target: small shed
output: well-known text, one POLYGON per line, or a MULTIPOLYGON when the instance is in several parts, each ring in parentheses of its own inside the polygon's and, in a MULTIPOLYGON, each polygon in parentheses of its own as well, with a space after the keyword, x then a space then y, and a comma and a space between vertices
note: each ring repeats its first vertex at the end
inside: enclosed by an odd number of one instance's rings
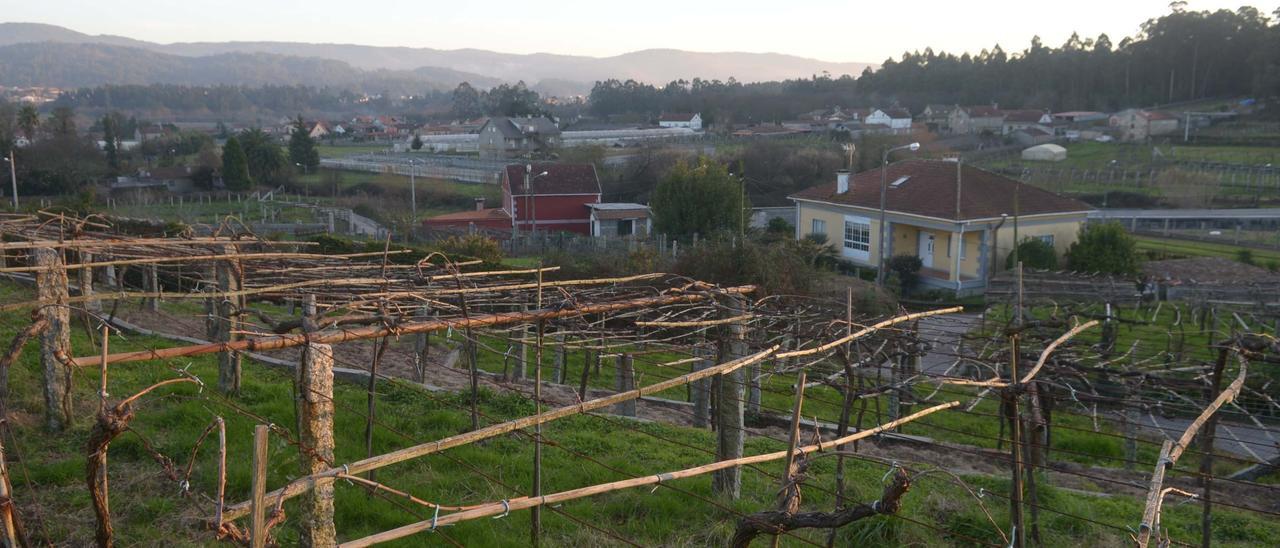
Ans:
POLYGON ((598 237, 632 237, 647 238, 651 230, 650 208, 646 205, 633 203, 594 203, 586 205, 590 209, 591 235, 598 237))
POLYGON ((1067 150, 1058 144, 1046 143, 1030 147, 1022 151, 1022 159, 1026 161, 1050 161, 1055 162, 1067 160, 1067 150))

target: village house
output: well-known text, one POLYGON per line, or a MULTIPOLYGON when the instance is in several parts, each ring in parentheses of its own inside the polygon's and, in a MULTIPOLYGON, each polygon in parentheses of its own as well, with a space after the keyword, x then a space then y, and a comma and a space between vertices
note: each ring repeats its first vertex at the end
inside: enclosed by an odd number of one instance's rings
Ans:
POLYGON ((542 116, 534 117, 522 117, 492 117, 480 128, 478 146, 481 158, 508 158, 522 156, 537 152, 546 152, 561 145, 561 131, 554 121, 542 116))
POLYGON ((660 127, 667 128, 686 128, 698 131, 702 131, 702 118, 699 113, 664 113, 659 118, 658 122, 660 127))
POLYGON ((996 135, 1002 134, 1004 123, 1004 113, 996 106, 975 106, 957 107, 951 114, 949 125, 952 132, 959 134, 980 134, 984 133, 996 135))
POLYGON ((1031 129, 1036 129, 1052 135, 1053 119, 1052 115, 1045 111, 1032 109, 1003 110, 1004 118, 1001 135, 1010 135, 1020 130, 1031 129))
POLYGON ((872 126, 873 125, 885 126, 895 133, 906 133, 910 131, 912 124, 912 116, 908 110, 900 108, 887 108, 885 109, 873 109, 868 113, 863 121, 864 125, 872 126))
POLYGON ((929 104, 924 108, 919 117, 925 123, 928 130, 937 133, 945 133, 951 131, 950 120, 952 113, 958 108, 954 105, 934 104, 929 104))
POLYGON ((601 237, 624 237, 647 238, 652 229, 650 209, 647 205, 632 203, 595 203, 585 205, 590 211, 590 232, 592 236, 601 237))
POLYGON ((1161 111, 1151 111, 1139 109, 1127 109, 1111 116, 1108 124, 1119 132, 1121 141, 1140 142, 1155 137, 1176 133, 1179 128, 1179 119, 1172 114, 1161 111))
MULTIPOLYGON (((946 160, 910 160, 888 165, 885 214, 887 241, 884 256, 907 255, 919 257, 922 263, 921 278, 923 285, 969 294, 983 292, 992 274, 1001 269, 1013 247, 1015 224, 1021 239, 1038 238, 1050 244, 1061 255, 1074 242, 1091 209, 1089 205, 973 166, 946 160)), ((863 267, 878 268, 881 250, 880 204, 882 171, 873 169, 854 175, 842 170, 832 182, 811 187, 789 197, 796 205, 796 238, 815 234, 824 235, 844 260, 863 267)))
POLYGON ((428 228, 466 228, 473 227, 512 231, 524 231, 573 232, 586 235, 593 233, 593 206, 600 203, 601 189, 595 168, 590 164, 563 164, 536 163, 523 165, 509 165, 501 172, 502 204, 497 208, 486 208, 483 200, 477 200, 475 210, 442 215, 426 219, 422 224, 428 228))

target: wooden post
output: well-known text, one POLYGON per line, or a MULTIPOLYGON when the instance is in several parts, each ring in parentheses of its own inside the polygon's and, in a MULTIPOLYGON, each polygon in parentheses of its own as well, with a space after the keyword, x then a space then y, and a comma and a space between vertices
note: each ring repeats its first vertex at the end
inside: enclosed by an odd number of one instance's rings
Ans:
POLYGON ((250 548, 265 548, 267 535, 266 526, 266 508, 267 504, 265 498, 268 437, 269 432, 268 425, 255 425, 252 463, 250 544, 250 548))
MULTIPOLYGON (((304 476, 325 471, 334 462, 334 444, 333 361, 332 346, 325 344, 308 344, 304 349, 299 374, 299 414, 301 426, 299 437, 302 468, 304 476)), ((303 497, 300 545, 314 547, 331 547, 337 544, 334 523, 334 492, 333 479, 329 478, 317 481, 315 486, 303 497)))
MULTIPOLYGON (((790 425, 787 452, 784 463, 784 471, 781 488, 778 498, 778 511, 795 511, 787 505, 793 501, 798 505, 797 486, 792 484, 795 475, 797 471, 795 465, 795 453, 799 442, 800 428, 806 379, 806 372, 802 369, 797 373, 796 389, 790 425)), ((773 535, 772 547, 776 548, 779 546, 780 535, 773 535)))
POLYGON ((70 331, 69 310, 66 305, 68 298, 67 275, 59 252, 53 249, 39 248, 34 251, 35 264, 41 268, 36 275, 38 301, 55 303, 42 307, 42 313, 49 323, 48 328, 41 333, 41 368, 43 373, 46 427, 52 431, 61 431, 70 425, 72 420, 72 369, 57 358, 60 353, 70 353, 70 331))
POLYGON ((552 382, 559 384, 563 384, 565 379, 565 375, 566 357, 565 338, 563 334, 556 334, 555 341, 556 346, 553 365, 553 369, 552 382))
MULTIPOLYGON (((735 459, 743 456, 744 440, 744 382, 742 368, 733 372, 717 375, 715 381, 718 404, 716 410, 717 444, 716 459, 721 460, 735 459)), ((745 325, 740 322, 729 325, 720 343, 718 363, 726 363, 747 355, 745 325)), ((714 493, 733 499, 739 498, 741 490, 741 468, 736 466, 717 471, 713 474, 712 489, 714 493)), ((741 316, 743 307, 740 301, 731 298, 726 301, 726 317, 741 316)))
MULTIPOLYGON (((95 294, 93 283, 93 269, 90 267, 83 267, 77 270, 77 284, 79 288, 80 295, 90 297, 95 294)), ((84 302, 84 308, 90 312, 97 312, 101 310, 101 302, 97 299, 91 299, 84 302)), ((85 251, 79 251, 77 254, 79 259, 82 264, 93 262, 93 254, 85 251)))
MULTIPOLYGON (((1214 441, 1219 414, 1215 413, 1206 420, 1204 429, 1200 432, 1201 452, 1200 470, 1202 490, 1201 543, 1202 548, 1209 548, 1211 544, 1212 520, 1212 493, 1214 450, 1214 441)), ((1210 385, 1206 390, 1206 404, 1208 405, 1215 401, 1221 391, 1222 378, 1229 354, 1229 348, 1221 348, 1213 369, 1210 385)))
POLYGON ((0 509, 0 523, 3 527, 4 538, 6 542, 6 546, 10 548, 17 548, 19 545, 17 541, 18 534, 16 530, 16 522, 13 512, 13 505, 9 501, 12 494, 9 488, 8 470, 7 469, 2 441, 0 439, 0 500, 7 501, 0 509))
MULTIPOLYGON (((710 420, 710 397, 711 379, 699 379, 690 383, 692 394, 692 402, 694 407, 693 426, 699 428, 705 428, 709 426, 710 420)), ((707 359, 700 359, 692 363, 692 372, 697 372, 711 367, 711 361, 707 359)))
MULTIPOLYGON (((240 314, 245 300, 240 297, 224 297, 217 301, 216 316, 217 327, 215 342, 232 342, 240 339, 240 314)), ((240 354, 235 351, 219 351, 219 388, 223 393, 234 395, 239 393, 241 382, 241 373, 242 362, 240 354)), ((241 267, 239 261, 218 261, 216 268, 217 287, 220 292, 238 291, 242 288, 241 267)), ((222 254, 236 254, 235 246, 223 246, 222 254)))
POLYGON ((589 378, 591 371, 591 367, 596 351, 591 349, 585 349, 584 354, 583 369, 580 381, 579 392, 579 399, 583 401, 587 400, 587 394, 589 378))
POLYGON ((220 416, 215 418, 218 430, 218 464, 216 489, 215 512, 214 527, 221 528, 223 521, 223 512, 225 505, 226 458, 226 439, 225 420, 220 416))
MULTIPOLYGON (((414 364, 416 381, 420 383, 425 383, 425 375, 428 362, 430 347, 430 332, 424 332, 416 335, 414 342, 414 364)), ((428 306, 423 306, 418 309, 416 315, 424 320, 430 316, 430 310, 428 306)))
MULTIPOLYGON (((518 332, 520 340, 519 345, 519 360, 513 369, 513 378, 518 380, 526 378, 526 372, 529 368, 528 355, 529 346, 526 341, 530 338, 530 325, 525 325, 520 327, 518 332)), ((528 306, 522 306, 522 312, 528 313, 528 306)))
MULTIPOLYGON (((1012 484, 1010 496, 1010 515, 1013 532, 1011 546, 1017 548, 1025 546, 1025 534, 1022 510, 1023 481, 1022 477, 1021 424, 1016 387, 1020 384, 1018 379, 1019 337, 1017 333, 1010 336, 1010 383, 1016 389, 1004 391, 1004 407, 1010 430, 1010 443, 1012 478, 1012 484)), ((1017 325, 1022 326, 1020 320, 1017 325)))
MULTIPOLYGON (((629 354, 618 355, 615 369, 616 389, 619 393, 630 391, 635 389, 635 383, 633 357, 629 354)), ((637 413, 637 407, 636 400, 632 399, 617 404, 614 409, 614 414, 629 417, 636 417, 637 413)))
MULTIPOLYGON (((157 293, 161 292, 157 265, 151 264, 144 269, 146 291, 157 293)), ((145 299, 145 305, 147 309, 153 312, 159 311, 159 306, 160 298, 152 296, 145 299)))

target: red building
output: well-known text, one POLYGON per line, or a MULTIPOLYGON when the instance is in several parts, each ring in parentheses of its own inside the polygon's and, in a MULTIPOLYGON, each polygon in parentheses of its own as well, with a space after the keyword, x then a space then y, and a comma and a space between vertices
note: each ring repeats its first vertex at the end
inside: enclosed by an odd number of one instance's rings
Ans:
POLYGON ((589 235, 591 231, 591 211, 586 205, 600 203, 601 189, 594 166, 589 164, 544 164, 509 165, 502 172, 502 207, 484 209, 482 200, 478 200, 476 210, 442 215, 423 221, 425 227, 465 227, 474 226, 479 228, 533 230, 553 232, 564 231, 589 235))

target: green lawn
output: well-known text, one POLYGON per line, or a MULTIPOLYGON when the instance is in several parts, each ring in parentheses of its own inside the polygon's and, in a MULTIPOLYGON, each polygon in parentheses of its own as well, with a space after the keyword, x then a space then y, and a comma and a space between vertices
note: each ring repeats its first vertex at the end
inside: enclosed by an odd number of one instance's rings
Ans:
MULTIPOLYGON (((191 486, 196 496, 182 497, 145 448, 143 438, 183 470, 195 439, 216 414, 227 419, 229 503, 247 499, 249 488, 249 453, 252 425, 268 421, 290 432, 295 421, 290 374, 245 361, 243 393, 231 402, 215 394, 216 358, 204 356, 160 362, 140 362, 112 366, 108 390, 116 400, 156 381, 175 377, 174 368, 183 368, 208 382, 202 391, 188 384, 164 388, 140 400, 131 429, 110 445, 111 505, 119 545, 219 545, 196 525, 212 512, 204 496, 214 493, 215 453, 207 444, 196 457, 191 486)), ((68 432, 49 434, 38 426, 41 407, 35 342, 10 371, 12 439, 6 443, 18 509, 34 537, 61 545, 90 545, 94 521, 84 485, 84 447, 99 381, 96 367, 77 371, 73 380, 78 421, 68 432)), ((641 545, 690 546, 724 545, 739 513, 771 508, 781 463, 745 469, 742 500, 715 500, 708 476, 665 482, 666 488, 645 487, 568 502, 555 508, 585 523, 610 530, 641 545)), ((543 431, 550 444, 543 450, 546 493, 704 464, 714 459, 704 449, 714 447, 713 433, 668 425, 582 416, 551 422, 543 431)), ((983 506, 1007 530, 1006 476, 962 475, 973 489, 989 492, 982 502, 970 496, 947 474, 920 475, 906 496, 900 516, 870 518, 842 529, 836 545, 927 545, 1004 543, 983 514, 983 506)), ((449 504, 472 504, 511 498, 529 491, 532 451, 528 438, 514 434, 381 469, 377 478, 426 500, 449 504)), ((424 392, 399 382, 379 382, 374 451, 380 453, 458 433, 468 428, 465 395, 424 392)), ((1140 519, 1142 503, 1136 496, 1091 497, 1042 485, 1039 499, 1046 508, 1111 525, 1102 526, 1043 510, 1041 520, 1045 545, 1126 545, 1127 529, 1140 519)), ((431 517, 425 509, 406 509, 339 481, 336 522, 342 541, 431 517)), ((501 519, 481 519, 395 542, 392 546, 445 545, 444 536, 466 546, 527 546, 529 513, 521 510, 501 519)), ((363 457, 365 389, 339 381, 335 389, 337 462, 349 462, 363 457)), ((1263 517, 1218 508, 1214 540, 1224 547, 1270 544, 1280 533, 1280 524, 1263 517)), ((617 541, 548 509, 543 513, 545 541, 548 546, 615 546, 617 541)), ((869 501, 879 495, 887 464, 860 457, 847 460, 846 477, 853 501, 869 501)), ((804 509, 830 509, 835 458, 817 457, 807 472, 813 486, 804 490, 804 509)), ((272 435, 268 486, 274 488, 299 475, 298 451, 281 435, 272 435)), ((535 409, 526 399, 484 391, 479 402, 487 423, 529 414, 535 409)), ((1177 541, 1198 539, 1199 506, 1172 504, 1166 507, 1163 520, 1177 541)), ((283 546, 296 544, 300 511, 293 502, 284 504, 288 520, 276 530, 283 546)), ((161 339, 129 336, 112 338, 113 352, 171 346, 161 339)), ((0 317, 0 340, 8 340, 27 323, 27 313, 20 311, 0 317)), ((745 450, 749 455, 782 449, 780 441, 751 437, 745 450)), ((90 355, 96 352, 80 328, 73 329, 74 355, 90 355)), ((28 290, 0 284, 0 302, 31 298, 28 290)), ((831 394, 815 391, 803 414, 825 416, 822 400, 831 394)), ((813 542, 825 542, 825 531, 798 533, 813 542)), ((612 371, 606 367, 592 384, 610 384, 612 371)), ((485 354, 481 364, 491 370, 502 358, 485 354)), ((648 368, 641 383, 678 372, 653 373, 648 368)), ((905 463, 914 473, 929 468, 923 464, 905 463)), ((796 539, 783 538, 783 546, 801 545, 796 539)), ((937 417, 965 416, 948 412, 937 417)))
POLYGON ((317 144, 316 148, 321 158, 338 158, 350 156, 380 152, 389 150, 393 147, 387 144, 343 144, 339 145, 317 144))
POLYGON ((1256 263, 1264 266, 1272 262, 1280 263, 1280 251, 1262 249, 1246 248, 1225 243, 1206 242, 1157 237, 1141 235, 1135 235, 1139 250, 1174 257, 1217 257, 1237 260, 1240 250, 1248 249, 1256 263))

